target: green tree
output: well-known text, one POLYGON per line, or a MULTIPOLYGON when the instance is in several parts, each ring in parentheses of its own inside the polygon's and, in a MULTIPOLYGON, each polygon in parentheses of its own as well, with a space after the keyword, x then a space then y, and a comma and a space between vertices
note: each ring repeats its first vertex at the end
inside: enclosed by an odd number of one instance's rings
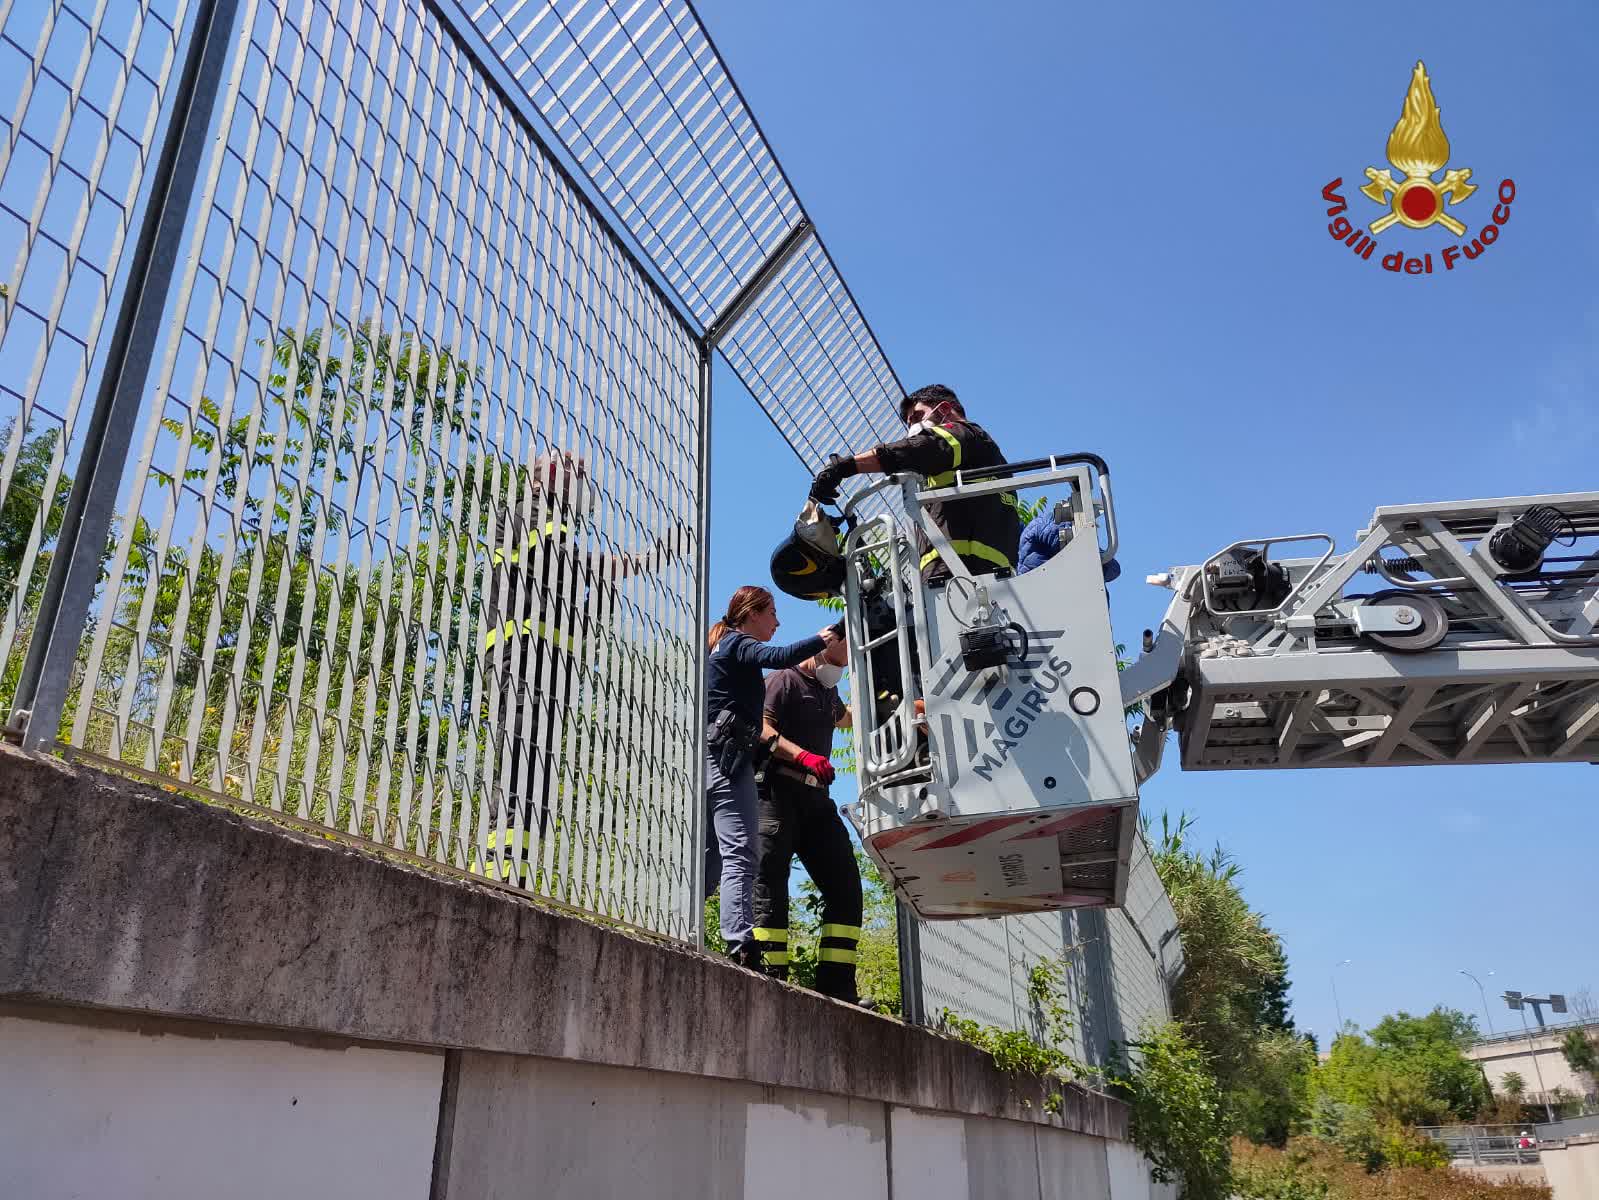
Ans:
POLYGON ((17 631, 8 658, 0 669, 0 706, 9 709, 31 637, 38 602, 49 570, 72 482, 71 476, 62 472, 51 487, 60 443, 60 428, 51 427, 30 436, 13 418, 0 427, 0 457, 9 450, 13 437, 22 438, 0 508, 0 604, 16 613, 17 631), (49 508, 45 508, 45 492, 50 494, 49 508))
POLYGON ((1563 1057, 1574 1072, 1587 1074, 1594 1085, 1599 1085, 1599 1045, 1589 1038, 1584 1030, 1574 1029, 1567 1032, 1562 1042, 1561 1049, 1563 1057))
POLYGON ((1227 1104, 1202 1049, 1177 1022, 1171 1022, 1147 1030, 1126 1048, 1133 1053, 1113 1064, 1115 1089, 1129 1105, 1131 1138, 1149 1160, 1157 1182, 1179 1182, 1181 1200, 1225 1200, 1232 1195, 1227 1104))
POLYGON ((1279 938, 1245 899, 1239 885, 1241 867, 1219 846, 1204 854, 1192 844, 1192 818, 1183 814, 1175 824, 1164 814, 1156 837, 1153 825, 1146 824, 1152 859, 1176 913, 1184 954, 1184 970, 1172 992, 1173 1015, 1207 1056, 1236 1131, 1256 1141, 1280 1145, 1302 1123, 1308 1100, 1307 1076, 1314 1061, 1314 1049, 1295 1033, 1286 1002, 1289 988, 1286 958, 1279 938))
POLYGON ((1518 1101, 1526 1094, 1526 1084, 1522 1075, 1516 1071, 1505 1072, 1501 1079, 1501 1089, 1506 1096, 1518 1101))
POLYGON ((1476 1039, 1475 1021, 1459 1011, 1440 1007, 1420 1018, 1404 1012, 1386 1017, 1365 1036, 1348 1032, 1336 1040, 1328 1059, 1311 1076, 1311 1095, 1364 1111, 1377 1125, 1437 1125, 1452 1120, 1470 1120, 1490 1098, 1479 1067, 1463 1054, 1464 1047, 1476 1039))

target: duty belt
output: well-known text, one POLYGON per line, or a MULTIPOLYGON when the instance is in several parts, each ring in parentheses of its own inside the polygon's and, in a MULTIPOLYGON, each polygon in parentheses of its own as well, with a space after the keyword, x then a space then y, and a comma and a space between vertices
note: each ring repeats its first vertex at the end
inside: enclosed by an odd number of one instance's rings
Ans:
POLYGON ((829 786, 814 774, 792 765, 786 764, 769 764, 767 768, 768 775, 774 773, 822 791, 827 791, 829 786))

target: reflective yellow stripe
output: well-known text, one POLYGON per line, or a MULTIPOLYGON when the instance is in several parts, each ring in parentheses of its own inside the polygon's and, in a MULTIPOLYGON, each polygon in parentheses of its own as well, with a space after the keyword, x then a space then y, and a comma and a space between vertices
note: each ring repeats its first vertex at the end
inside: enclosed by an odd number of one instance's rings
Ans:
POLYGON ((527 844, 524 832, 516 829, 504 829, 491 835, 486 853, 487 860, 491 863, 498 862, 499 874, 502 880, 511 878, 518 869, 518 863, 527 844), (497 842, 503 853, 497 857, 494 853, 497 842))
POLYGON ((830 947, 821 947, 818 951, 818 962, 834 962, 854 965, 858 960, 858 951, 854 949, 841 949, 830 947))
MULTIPOLYGON (((957 555, 964 557, 975 557, 1002 567, 1010 568, 1014 565, 1011 559, 1003 552, 978 541, 955 539, 950 542, 951 547, 957 555)), ((936 560, 938 556, 937 551, 929 549, 923 556, 919 565, 924 568, 936 560)))
POLYGON ((568 651, 572 649, 572 637, 542 622, 535 623, 532 618, 524 618, 519 622, 514 619, 506 622, 500 627, 491 629, 485 634, 483 649, 486 651, 492 648, 502 636, 509 639, 520 633, 524 635, 531 635, 536 631, 538 636, 568 651))
MULTIPOLYGON (((524 550, 530 550, 535 547, 540 536, 539 530, 530 530, 522 545, 512 550, 508 560, 512 565, 519 564, 521 555, 524 550)), ((563 534, 570 534, 570 529, 551 520, 544 528, 543 533, 547 537, 558 531, 563 534)), ((495 548, 491 554, 491 560, 494 566, 503 566, 507 560, 502 550, 495 548)))
POLYGON ((939 426, 934 426, 931 431, 941 437, 952 447, 952 466, 946 471, 927 477, 926 484, 931 487, 942 487, 954 482, 955 473, 961 466, 963 453, 962 446, 958 438, 947 430, 939 426))
POLYGON ((790 963, 787 951, 764 950, 763 955, 763 961, 766 966, 786 966, 790 963))
POLYGON ((821 927, 820 936, 824 938, 829 937, 846 939, 856 941, 860 939, 862 931, 860 927, 840 924, 824 923, 821 927))
POLYGON ((766 928, 756 927, 751 931, 755 941, 781 943, 786 945, 788 931, 786 927, 780 928, 766 928))

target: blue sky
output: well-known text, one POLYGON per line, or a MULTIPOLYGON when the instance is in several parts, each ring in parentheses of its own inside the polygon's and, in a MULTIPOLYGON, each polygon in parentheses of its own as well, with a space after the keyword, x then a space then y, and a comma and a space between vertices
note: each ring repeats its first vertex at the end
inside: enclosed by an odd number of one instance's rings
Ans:
MULTIPOLYGON (((1158 618, 1169 595, 1141 583, 1148 572, 1200 560, 1234 538, 1325 530, 1346 547, 1377 505, 1594 487, 1599 441, 1599 166, 1593 129, 1599 117, 1599 12, 1590 4, 1400 6, 959 4, 928 0, 799 6, 763 0, 701 0, 700 11, 906 385, 948 382, 1005 447, 1100 451, 1115 470, 1125 573, 1113 591, 1116 629, 1126 643, 1158 618), (1444 274, 1436 251, 1457 241, 1441 229, 1387 232, 1370 262, 1330 238, 1320 189, 1341 175, 1352 216, 1367 222, 1382 211, 1355 191, 1367 165, 1379 167, 1417 57, 1426 61, 1456 167, 1470 167, 1481 190, 1459 210, 1472 232, 1488 219, 1499 179, 1516 181, 1511 220, 1482 257, 1444 274), (1436 252, 1432 276, 1384 272, 1376 258, 1399 247, 1436 252)), ((1171 762, 1143 791, 1145 812, 1187 810, 1245 866, 1245 890, 1287 942, 1298 1023, 1323 1035, 1334 1029, 1333 968, 1344 1016, 1368 1026, 1388 1011, 1452 1004, 1483 1017, 1476 987, 1458 970, 1495 971, 1488 988, 1541 992, 1599 985, 1599 941, 1591 933, 1599 830, 1599 768, 1586 765, 1183 774, 1171 762)), ((805 495, 807 477, 725 366, 718 370, 713 483, 713 605, 742 582, 765 582, 768 550, 805 495)), ((779 640, 813 632, 819 614, 790 601, 779 640)), ((1491 1020, 1502 1033, 1513 1016, 1496 1003, 1491 1020)))

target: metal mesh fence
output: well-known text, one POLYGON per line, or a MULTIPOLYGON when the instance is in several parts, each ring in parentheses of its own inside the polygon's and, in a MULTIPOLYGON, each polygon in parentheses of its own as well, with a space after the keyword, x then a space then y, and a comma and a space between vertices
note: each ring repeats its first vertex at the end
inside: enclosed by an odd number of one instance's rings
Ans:
POLYGON ((67 698, 60 738, 78 752, 177 780, 675 936, 691 937, 697 692, 699 491, 703 473, 698 340, 431 11, 417 4, 335 1, 302 5, 239 3, 201 169, 184 205, 183 234, 107 543, 67 698))
POLYGON ((113 338, 117 301, 161 132, 170 117, 170 91, 194 18, 194 0, 112 4, 0 3, 0 320, 0 599, 5 605, 0 632, 0 702, 9 706, 30 640, 94 400, 97 377, 113 338))
POLYGON ((903 391, 820 243, 811 237, 759 301, 732 329, 723 344, 725 355, 751 392, 760 399, 795 453, 810 470, 818 470, 833 452, 867 448, 904 435, 896 420, 898 399, 903 391))
POLYGON ((606 3, 601 0, 530 4, 522 0, 482 0, 471 6, 470 20, 519 84, 697 320, 708 326, 802 217, 801 206, 691 6, 683 1, 606 3))
MULTIPOLYGON (((525 93, 692 316, 709 328, 735 304, 741 291, 805 218, 804 208, 699 19, 687 0, 622 3, 582 0, 558 4, 529 4, 519 0, 480 0, 466 19, 507 71, 509 84, 525 93)), ((804 464, 816 471, 833 452, 869 447, 898 434, 897 403, 904 390, 820 237, 809 229, 798 252, 719 344, 730 364, 804 464)))

